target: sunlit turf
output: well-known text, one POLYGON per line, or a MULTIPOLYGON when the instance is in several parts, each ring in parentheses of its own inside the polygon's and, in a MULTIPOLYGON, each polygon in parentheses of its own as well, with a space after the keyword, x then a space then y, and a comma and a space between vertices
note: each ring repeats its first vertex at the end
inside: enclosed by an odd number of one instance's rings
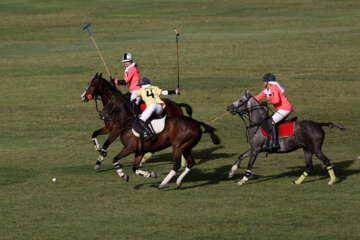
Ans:
MULTIPOLYGON (((51 1, 5 0, 0 3, 0 191, 0 239, 274 239, 360 239, 359 223, 359 185, 360 161, 355 158, 360 154, 358 89, 360 88, 359 47, 360 4, 356 1, 230 1, 162 1, 51 1), (120 151, 122 146, 118 139, 113 143, 100 171, 94 172, 92 167, 98 156, 91 142, 91 133, 103 126, 93 103, 81 103, 80 96, 96 72, 102 72, 108 78, 105 69, 88 33, 81 28, 87 23, 113 77, 122 78, 124 67, 120 60, 124 52, 131 52, 139 66, 140 74, 164 89, 174 89, 177 83, 176 49, 174 27, 179 30, 180 80, 181 96, 170 96, 173 100, 190 104, 197 120, 207 122, 225 113, 227 105, 241 97, 248 88, 255 96, 261 89, 261 77, 267 72, 273 72, 283 86, 299 120, 310 119, 321 122, 329 122, 348 127, 347 131, 325 128, 326 136, 323 151, 331 160, 340 183, 333 186, 328 186, 329 177, 324 166, 314 156, 314 170, 301 186, 291 184, 304 170, 303 150, 281 155, 259 155, 248 183, 241 187, 236 186, 247 166, 246 158, 233 179, 227 179, 228 172, 240 153, 248 149, 245 126, 238 116, 227 116, 213 123, 222 145, 213 145, 208 135, 204 134, 202 140, 194 149, 193 154, 198 164, 187 175, 180 190, 176 190, 175 182, 171 181, 168 187, 160 191, 156 187, 172 168, 171 148, 157 153, 144 165, 144 169, 158 172, 159 179, 146 179, 132 174, 132 155, 120 160, 131 179, 127 183, 118 177, 112 166, 112 157, 120 151)), ((103 143, 107 137, 101 136, 98 140, 103 143)))

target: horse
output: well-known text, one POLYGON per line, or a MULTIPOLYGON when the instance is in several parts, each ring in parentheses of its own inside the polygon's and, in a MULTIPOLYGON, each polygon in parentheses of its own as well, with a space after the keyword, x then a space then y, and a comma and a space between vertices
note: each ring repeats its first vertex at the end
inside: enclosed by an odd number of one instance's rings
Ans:
MULTIPOLYGON (((99 113, 100 119, 104 120, 105 126, 93 132, 91 137, 95 148, 95 150, 99 152, 99 157, 94 166, 93 169, 96 170, 100 169, 102 162, 107 155, 107 150, 114 140, 119 136, 120 132, 116 130, 120 128, 119 116, 115 112, 110 110, 110 107, 117 104, 117 98, 113 98, 108 92, 104 92, 102 96, 100 96, 103 106, 103 110, 99 112, 97 102, 99 96, 93 96, 89 98, 91 99, 85 97, 85 92, 81 95, 82 102, 87 102, 92 99, 94 99, 96 103, 96 108, 99 113), (109 134, 107 139, 101 147, 99 143, 97 137, 100 135, 105 135, 109 134)), ((183 116, 182 106, 186 111, 189 116, 193 115, 192 114, 192 107, 185 103, 177 103, 171 100, 166 98, 162 98, 166 105, 166 109, 168 116, 183 116)), ((148 153, 143 159, 142 163, 151 156, 151 153, 148 153)), ((128 93, 124 95, 126 99, 130 102, 130 94, 128 93)), ((96 74, 102 79, 102 74, 96 74)), ((133 108, 133 113, 137 109, 133 108)), ((112 87, 116 90, 115 86, 112 87)))
POLYGON ((219 144, 221 139, 214 133, 215 128, 187 116, 167 116, 165 122, 165 126, 163 131, 157 134, 157 140, 153 142, 147 141, 141 144, 141 140, 132 133, 132 122, 136 119, 131 104, 119 90, 112 87, 111 84, 100 75, 96 74, 90 82, 83 95, 83 99, 91 99, 95 96, 101 96, 103 100, 107 96, 118 104, 105 104, 109 108, 109 112, 117 116, 117 121, 119 121, 119 128, 115 130, 120 137, 123 147, 121 151, 113 158, 113 166, 120 177, 129 182, 129 176, 125 174, 119 160, 129 155, 134 153, 135 157, 133 161, 133 172, 137 175, 145 177, 157 177, 157 174, 153 172, 147 172, 139 169, 140 162, 146 152, 156 152, 171 146, 173 150, 173 168, 157 188, 161 189, 165 187, 181 166, 181 156, 183 155, 187 162, 187 166, 177 179, 176 184, 178 189, 181 186, 183 178, 187 175, 190 170, 196 163, 192 156, 191 151, 197 144, 200 140, 203 132, 201 126, 206 130, 204 132, 209 133, 214 144, 219 144))
MULTIPOLYGON (((302 121, 296 121, 293 130, 293 134, 287 137, 279 138, 280 148, 276 150, 272 153, 285 153, 294 151, 300 148, 303 148, 306 167, 302 175, 295 181, 292 182, 295 184, 301 184, 309 174, 313 167, 312 159, 313 153, 326 166, 330 177, 329 185, 338 182, 333 169, 329 160, 322 151, 321 149, 325 136, 324 130, 321 128, 325 126, 332 128, 335 127, 343 131, 346 128, 337 126, 331 123, 320 123, 309 120, 304 120, 302 121)), ((247 124, 243 117, 244 113, 248 115, 249 123, 247 129, 249 137, 250 149, 239 155, 238 159, 233 165, 227 177, 232 178, 239 167, 242 160, 247 157, 250 157, 245 175, 243 177, 237 184, 242 185, 247 182, 251 174, 251 170, 259 153, 262 152, 266 152, 268 142, 261 132, 260 127, 261 123, 270 117, 267 112, 257 100, 251 95, 249 90, 247 90, 244 96, 227 106, 227 111, 234 115, 235 114, 239 114, 243 121, 247 124)))

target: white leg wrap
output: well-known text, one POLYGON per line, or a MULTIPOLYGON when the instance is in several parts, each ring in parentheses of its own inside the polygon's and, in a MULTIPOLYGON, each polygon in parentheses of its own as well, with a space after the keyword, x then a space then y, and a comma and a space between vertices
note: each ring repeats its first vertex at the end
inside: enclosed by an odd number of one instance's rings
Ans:
POLYGON ((190 170, 187 166, 185 169, 177 179, 176 183, 177 185, 181 184, 181 183, 183 179, 190 170))
POLYGON ((165 186, 171 179, 176 173, 174 170, 171 170, 169 173, 164 179, 160 185, 165 186))
POLYGON ((238 168, 239 167, 235 164, 234 164, 231 169, 231 171, 235 172, 238 168))
POLYGON ((100 149, 100 145, 97 139, 98 138, 93 138, 93 141, 95 146, 95 150, 99 150, 100 149))
POLYGON ((145 177, 149 178, 151 176, 150 173, 142 170, 137 169, 135 172, 135 174, 145 177))
POLYGON ((125 175, 122 169, 118 169, 116 170, 119 176, 122 177, 125 175))

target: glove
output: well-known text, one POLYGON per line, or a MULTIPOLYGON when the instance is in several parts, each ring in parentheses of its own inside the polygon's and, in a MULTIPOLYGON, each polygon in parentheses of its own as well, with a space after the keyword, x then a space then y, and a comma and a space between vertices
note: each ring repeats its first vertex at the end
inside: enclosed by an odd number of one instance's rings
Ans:
POLYGON ((126 84, 125 80, 118 80, 118 84, 121 85, 126 85, 126 84))
POLYGON ((180 88, 177 88, 175 91, 177 95, 180 95, 180 88))
POLYGON ((110 82, 114 87, 115 85, 115 81, 110 75, 110 82))
POLYGON ((261 102, 260 105, 265 106, 269 105, 268 104, 267 102, 261 102))

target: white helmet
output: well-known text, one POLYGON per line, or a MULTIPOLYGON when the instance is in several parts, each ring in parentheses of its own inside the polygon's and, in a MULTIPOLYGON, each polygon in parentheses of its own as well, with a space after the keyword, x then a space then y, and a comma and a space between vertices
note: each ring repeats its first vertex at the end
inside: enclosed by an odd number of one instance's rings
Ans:
POLYGON ((131 53, 125 53, 123 56, 122 62, 128 62, 133 60, 131 53))

